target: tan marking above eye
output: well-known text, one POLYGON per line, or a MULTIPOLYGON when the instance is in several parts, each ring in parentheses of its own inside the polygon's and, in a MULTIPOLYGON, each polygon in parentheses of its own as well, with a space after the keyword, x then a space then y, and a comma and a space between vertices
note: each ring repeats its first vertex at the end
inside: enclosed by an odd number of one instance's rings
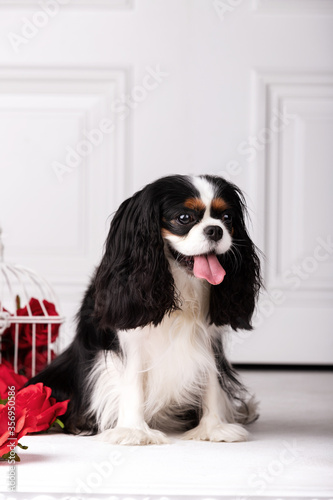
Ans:
POLYGON ((161 230, 161 234, 163 238, 164 238, 171 235, 172 237, 173 235, 173 233, 167 229, 166 228, 162 228, 161 230))
POLYGON ((211 209, 215 211, 221 211, 221 212, 226 210, 229 209, 229 205, 221 198, 215 198, 214 200, 213 198, 211 205, 211 209))
POLYGON ((184 202, 184 206, 189 209, 199 211, 203 211, 207 208, 206 207, 202 200, 198 198, 189 198, 184 202))

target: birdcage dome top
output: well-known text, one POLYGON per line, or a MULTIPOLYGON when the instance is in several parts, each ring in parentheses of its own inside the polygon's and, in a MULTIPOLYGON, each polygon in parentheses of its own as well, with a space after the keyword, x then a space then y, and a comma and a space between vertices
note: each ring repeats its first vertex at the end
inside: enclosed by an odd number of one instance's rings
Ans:
POLYGON ((29 323, 44 324, 52 323, 59 324, 63 323, 64 319, 60 313, 59 303, 55 293, 48 282, 34 271, 20 265, 7 263, 4 259, 4 247, 2 241, 0 227, 0 335, 12 324, 18 323, 23 324, 29 323), (55 307, 55 314, 46 306, 47 302, 52 303, 55 307), (38 310, 33 310, 32 303, 32 299, 39 305, 38 310), (24 315, 16 314, 25 307, 24 315))

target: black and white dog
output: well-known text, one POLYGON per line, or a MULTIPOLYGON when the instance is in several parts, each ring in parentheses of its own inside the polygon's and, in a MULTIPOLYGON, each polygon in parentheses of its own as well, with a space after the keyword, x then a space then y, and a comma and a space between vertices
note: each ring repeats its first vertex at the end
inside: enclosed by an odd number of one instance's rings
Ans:
POLYGON ((42 382, 51 387, 57 400, 71 399, 65 421, 67 430, 72 433, 101 434, 101 438, 111 443, 135 445, 168 443, 168 439, 164 433, 182 431, 184 439, 234 442, 246 440, 248 432, 239 424, 252 422, 256 417, 256 405, 241 383, 225 357, 223 349, 223 331, 228 324, 234 329, 251 329, 251 319, 261 282, 259 258, 244 223, 245 201, 238 187, 221 178, 207 175, 195 177, 178 175, 159 179, 124 201, 113 217, 102 260, 85 295, 78 317, 77 333, 70 347, 30 383, 42 382))

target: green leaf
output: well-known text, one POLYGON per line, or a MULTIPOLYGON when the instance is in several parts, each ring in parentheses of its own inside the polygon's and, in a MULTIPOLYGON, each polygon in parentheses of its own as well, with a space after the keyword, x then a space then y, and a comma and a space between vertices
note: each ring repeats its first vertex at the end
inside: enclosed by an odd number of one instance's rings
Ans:
POLYGON ((22 445, 21 443, 17 443, 17 446, 24 450, 28 449, 28 446, 22 445))
POLYGON ((57 418, 56 419, 53 423, 52 425, 58 424, 61 428, 62 429, 66 428, 65 427, 65 426, 61 420, 57 418))
POLYGON ((0 404, 2 405, 6 405, 8 401, 8 399, 1 399, 0 397, 0 404))
POLYGON ((7 452, 9 453, 3 455, 0 459, 2 461, 8 461, 9 459, 12 460, 14 459, 16 462, 20 462, 20 458, 15 452, 15 456, 13 457, 10 456, 10 452, 7 452))
MULTIPOLYGON (((9 455, 12 453, 10 452, 6 453, 8 454, 4 454, 1 458, 0 456, 0 461, 5 461, 12 460, 14 459, 16 462, 20 462, 20 457, 15 452, 14 458, 13 455, 9 455)), ((28 449, 28 446, 25 446, 20 443, 17 443, 16 446, 24 450, 28 449)))

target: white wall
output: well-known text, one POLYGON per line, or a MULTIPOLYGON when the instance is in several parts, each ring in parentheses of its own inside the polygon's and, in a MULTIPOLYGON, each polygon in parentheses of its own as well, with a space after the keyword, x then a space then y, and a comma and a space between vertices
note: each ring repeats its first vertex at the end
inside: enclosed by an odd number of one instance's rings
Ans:
MULTIPOLYGON (((72 317, 95 265, 99 262, 111 214, 123 199, 157 177, 171 173, 214 173, 228 176, 246 192, 251 209, 253 237, 266 256, 265 275, 268 293, 259 306, 256 332, 250 335, 241 332, 232 336, 231 350, 234 361, 250 362, 333 363, 332 318, 332 250, 327 242, 331 239, 333 95, 333 0, 135 0, 50 0, 38 3, 31 0, 0 1, 0 138, 1 142, 0 221, 5 234, 6 258, 34 268, 48 278, 56 288, 67 316, 72 317), (103 126, 105 131, 93 136, 96 143, 88 154, 83 154, 88 134, 103 126), (60 181, 54 170, 61 162, 67 169, 60 181), (71 164, 68 149, 81 151, 81 158, 71 155, 71 164), (112 132, 105 127, 111 123, 115 126, 112 132), (129 104, 121 105, 129 97, 129 104)), ((70 322, 64 331, 65 343, 73 335, 70 322)))

